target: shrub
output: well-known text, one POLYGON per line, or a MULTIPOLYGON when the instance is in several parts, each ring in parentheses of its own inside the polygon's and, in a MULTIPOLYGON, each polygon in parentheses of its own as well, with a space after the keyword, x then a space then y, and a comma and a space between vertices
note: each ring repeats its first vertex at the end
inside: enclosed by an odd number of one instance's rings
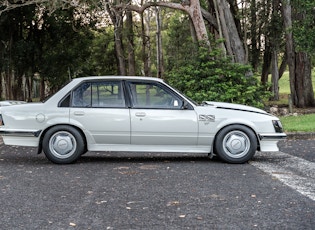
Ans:
POLYGON ((270 95, 270 93, 264 89, 267 87, 261 85, 256 77, 252 75, 251 66, 232 62, 229 58, 224 57, 220 49, 216 49, 210 52, 204 48, 200 48, 196 56, 186 60, 185 63, 178 62, 176 66, 166 74, 165 80, 171 85, 183 92, 186 95, 195 101, 200 103, 205 100, 237 103, 260 107, 264 106, 263 101, 267 99, 270 95))

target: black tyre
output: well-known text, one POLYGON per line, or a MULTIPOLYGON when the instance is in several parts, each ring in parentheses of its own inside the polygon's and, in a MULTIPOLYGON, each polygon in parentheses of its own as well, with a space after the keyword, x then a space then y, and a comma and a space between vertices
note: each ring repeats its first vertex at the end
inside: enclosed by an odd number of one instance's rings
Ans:
POLYGON ((244 163, 251 159, 254 155, 257 149, 257 139, 255 133, 249 128, 245 126, 239 125, 231 125, 222 129, 217 135, 215 139, 214 149, 216 154, 224 161, 230 163, 244 163))
POLYGON ((61 164, 67 164, 75 162, 84 152, 86 148, 85 147, 84 140, 81 134, 78 130, 73 127, 65 125, 61 125, 53 127, 47 131, 43 139, 43 150, 47 158, 54 163, 61 164))

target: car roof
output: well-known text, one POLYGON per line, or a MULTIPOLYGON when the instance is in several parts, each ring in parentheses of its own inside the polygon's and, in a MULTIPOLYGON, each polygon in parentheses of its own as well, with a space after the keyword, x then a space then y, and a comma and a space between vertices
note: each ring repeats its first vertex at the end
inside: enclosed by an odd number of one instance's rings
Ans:
POLYGON ((163 79, 153 77, 139 76, 116 76, 112 75, 114 76, 92 76, 76 78, 72 79, 72 81, 79 81, 77 82, 88 80, 102 80, 106 79, 125 80, 151 80, 155 81, 164 82, 163 79))

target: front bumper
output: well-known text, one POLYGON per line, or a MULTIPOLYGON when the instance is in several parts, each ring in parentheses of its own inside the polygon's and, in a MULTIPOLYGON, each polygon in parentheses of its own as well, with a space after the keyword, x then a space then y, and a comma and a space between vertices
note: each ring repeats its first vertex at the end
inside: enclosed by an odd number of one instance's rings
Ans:
POLYGON ((269 134, 259 134, 259 139, 262 140, 281 140, 287 138, 287 135, 284 133, 273 133, 269 134))
POLYGON ((259 134, 259 144, 260 142, 259 150, 262 152, 274 152, 279 151, 278 144, 277 146, 278 141, 279 141, 286 138, 288 136, 284 133, 272 133, 270 134, 259 134))

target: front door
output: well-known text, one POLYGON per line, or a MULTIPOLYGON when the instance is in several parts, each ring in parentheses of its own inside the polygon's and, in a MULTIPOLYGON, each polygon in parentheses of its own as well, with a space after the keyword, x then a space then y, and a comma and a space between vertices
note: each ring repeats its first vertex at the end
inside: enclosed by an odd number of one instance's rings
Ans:
POLYGON ((130 111, 131 123, 131 144, 138 145, 170 145, 193 146, 197 145, 198 127, 196 112, 192 109, 183 109, 183 99, 171 90, 161 83, 141 82, 134 81, 128 83, 129 89, 131 93, 131 107, 130 111))

